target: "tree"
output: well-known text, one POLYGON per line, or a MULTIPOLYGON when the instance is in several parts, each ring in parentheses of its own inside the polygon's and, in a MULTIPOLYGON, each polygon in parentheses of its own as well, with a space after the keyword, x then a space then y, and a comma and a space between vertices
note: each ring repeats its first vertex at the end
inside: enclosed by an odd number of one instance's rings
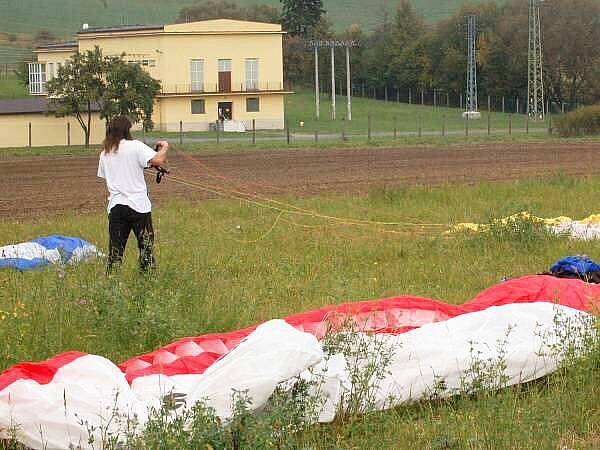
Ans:
POLYGON ((240 6, 236 3, 225 0, 204 0, 195 5, 186 7, 181 9, 177 18, 177 22, 181 23, 215 19, 225 19, 242 20, 272 23, 279 23, 281 14, 277 8, 267 5, 254 5, 247 7, 240 6))
POLYGON ((551 97, 560 102, 564 101, 572 103, 592 103, 600 99, 593 95, 593 87, 600 76, 600 70, 598 64, 600 57, 600 2, 596 0, 554 0, 542 4, 542 29, 544 69, 547 88, 551 97))
POLYGON ((280 0, 283 6, 282 22, 286 31, 295 36, 306 37, 310 35, 312 31, 319 22, 322 16, 325 12, 322 0, 280 0))
POLYGON ((20 61, 19 62, 13 72, 17 78, 18 82, 24 86, 28 88, 30 82, 29 77, 29 66, 30 58, 27 58, 20 61))
POLYGON ((57 37, 51 32, 47 30, 40 30, 35 35, 33 40, 35 45, 42 45, 54 42, 57 40, 57 37))
POLYGON ((395 75, 397 88, 416 88, 422 84, 422 75, 425 70, 425 65, 423 47, 421 43, 426 33, 426 28, 423 20, 417 12, 411 2, 407 0, 402 0, 396 12, 395 20, 392 26, 391 37, 391 68, 395 75))
POLYGON ((85 145, 89 146, 92 111, 99 109, 101 117, 108 123, 115 115, 128 115, 134 123, 141 120, 145 129, 151 129, 153 125, 151 120, 155 96, 160 92, 160 83, 143 70, 139 64, 127 64, 121 57, 103 56, 98 46, 84 53, 75 53, 58 71, 58 75, 47 83, 48 94, 52 99, 56 117, 74 116, 84 131, 85 145))
POLYGON ((115 115, 127 115, 133 123, 142 121, 144 130, 148 131, 153 128, 152 116, 154 104, 154 99, 160 92, 161 86, 159 82, 151 77, 139 64, 129 64, 119 57, 107 57, 104 62, 105 88, 102 94, 100 103, 101 109, 101 116, 108 124, 115 115))
POLYGON ((56 77, 47 82, 48 95, 52 98, 52 102, 55 107, 55 112, 56 117, 74 116, 82 128, 85 136, 85 147, 89 145, 92 110, 99 105, 105 86, 103 77, 104 73, 104 61, 99 46, 84 53, 76 53, 63 65, 59 69, 56 77))

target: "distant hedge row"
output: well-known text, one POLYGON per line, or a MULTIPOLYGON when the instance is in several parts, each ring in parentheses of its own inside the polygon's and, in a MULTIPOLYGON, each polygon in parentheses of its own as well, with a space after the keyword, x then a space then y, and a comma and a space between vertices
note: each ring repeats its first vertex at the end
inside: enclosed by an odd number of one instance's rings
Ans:
POLYGON ((574 110, 558 120, 556 124, 556 130, 560 136, 565 137, 589 135, 600 134, 600 105, 593 105, 584 107, 574 110))

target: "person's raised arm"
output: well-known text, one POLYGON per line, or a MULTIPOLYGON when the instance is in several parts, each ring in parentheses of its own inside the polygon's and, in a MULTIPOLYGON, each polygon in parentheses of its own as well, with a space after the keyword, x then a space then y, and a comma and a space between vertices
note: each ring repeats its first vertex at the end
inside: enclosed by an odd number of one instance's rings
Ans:
POLYGON ((156 145, 157 150, 156 154, 153 158, 149 160, 149 165, 161 166, 166 162, 169 145, 167 141, 158 141, 156 145))

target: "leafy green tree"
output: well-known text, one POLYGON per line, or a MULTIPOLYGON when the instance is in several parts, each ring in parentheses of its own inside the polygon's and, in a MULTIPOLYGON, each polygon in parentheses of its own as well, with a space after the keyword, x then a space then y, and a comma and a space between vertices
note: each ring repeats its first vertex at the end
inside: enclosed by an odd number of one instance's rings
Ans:
POLYGON ((309 36, 318 23, 325 12, 322 0, 280 0, 283 6, 282 22, 286 30, 292 35, 297 36, 305 37, 309 36))
POLYGON ((281 13, 278 9, 269 5, 254 5, 246 7, 241 6, 236 3, 225 0, 204 0, 194 5, 182 8, 179 13, 177 21, 181 23, 214 19, 227 19, 242 20, 272 23, 279 23, 281 19, 281 13))
POLYGON ((142 122, 145 131, 151 130, 154 125, 152 118, 154 99, 160 92, 161 86, 159 82, 151 77, 139 64, 130 64, 117 57, 107 57, 104 62, 105 88, 102 94, 100 103, 101 107, 101 117, 105 119, 108 124, 115 115, 127 115, 132 122, 142 122))
POLYGON ((13 72, 17 78, 18 82, 27 88, 29 85, 29 59, 24 59, 19 62, 13 72))
POLYGON ((403 89, 410 88, 416 88, 422 84, 422 74, 424 73, 426 64, 423 46, 421 42, 425 36, 426 28, 422 17, 419 15, 411 2, 407 0, 402 0, 397 9, 395 19, 392 25, 391 38, 391 69, 394 73, 396 81, 396 86, 403 89))
POLYGON ((47 91, 55 107, 55 115, 59 117, 74 116, 84 131, 85 145, 89 146, 91 122, 92 113, 99 104, 105 88, 104 75, 105 63, 100 49, 97 47, 93 50, 89 50, 84 53, 77 53, 61 66, 56 77, 47 83, 47 91))
POLYGON ((153 128, 152 117, 155 96, 160 92, 160 83, 154 79, 137 64, 128 64, 121 57, 103 56, 98 46, 84 53, 77 53, 59 68, 57 76, 47 82, 47 90, 55 108, 56 117, 74 116, 84 131, 85 145, 89 146, 91 123, 91 118, 94 111, 99 109, 101 117, 108 123, 115 115, 127 115, 134 123, 141 121, 146 130, 153 128))

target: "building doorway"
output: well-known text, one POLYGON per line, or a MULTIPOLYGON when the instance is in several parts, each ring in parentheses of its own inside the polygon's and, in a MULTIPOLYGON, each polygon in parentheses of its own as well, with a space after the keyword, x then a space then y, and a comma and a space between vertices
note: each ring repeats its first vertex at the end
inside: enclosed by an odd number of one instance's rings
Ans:
POLYGON ((219 121, 231 120, 233 119, 232 102, 218 102, 218 117, 219 121))

